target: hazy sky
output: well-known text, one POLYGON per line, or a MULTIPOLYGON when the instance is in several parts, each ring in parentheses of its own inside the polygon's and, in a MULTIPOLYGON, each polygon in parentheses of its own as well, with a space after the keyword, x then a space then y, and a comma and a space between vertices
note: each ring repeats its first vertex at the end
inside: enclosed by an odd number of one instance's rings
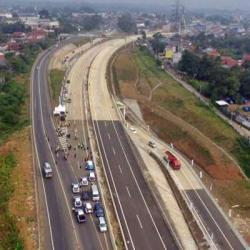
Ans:
MULTIPOLYGON (((219 9, 233 9, 250 10, 250 0, 178 0, 181 2, 185 5, 187 9, 193 8, 200 9, 206 8, 219 9)), ((103 3, 101 4, 108 3, 126 3, 137 4, 152 5, 150 6, 157 5, 163 5, 167 6, 174 3, 176 1, 174 0, 26 0, 28 2, 34 2, 32 3, 39 2, 39 3, 46 2, 66 2, 70 3, 74 2, 81 3, 103 3)), ((24 0, 0 0, 0 4, 8 1, 8 3, 15 2, 21 2, 26 1, 24 0)))

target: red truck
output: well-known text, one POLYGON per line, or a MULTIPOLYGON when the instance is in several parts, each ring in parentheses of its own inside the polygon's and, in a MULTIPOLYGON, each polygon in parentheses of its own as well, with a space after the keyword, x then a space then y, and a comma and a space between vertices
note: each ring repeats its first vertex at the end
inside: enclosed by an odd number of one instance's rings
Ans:
POLYGON ((166 156, 163 158, 168 161, 171 167, 175 170, 179 170, 181 168, 181 164, 179 160, 169 151, 167 151, 165 152, 166 156))

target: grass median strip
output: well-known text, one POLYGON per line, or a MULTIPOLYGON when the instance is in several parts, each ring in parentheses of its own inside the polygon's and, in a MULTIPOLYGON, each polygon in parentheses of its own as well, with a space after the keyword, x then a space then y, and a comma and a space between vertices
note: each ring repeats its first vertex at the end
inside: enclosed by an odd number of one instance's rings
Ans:
POLYGON ((51 92, 52 99, 55 104, 58 104, 59 102, 59 98, 62 85, 62 83, 64 76, 65 72, 63 70, 57 69, 54 69, 50 70, 50 75, 49 73, 50 78, 50 82, 51 92))

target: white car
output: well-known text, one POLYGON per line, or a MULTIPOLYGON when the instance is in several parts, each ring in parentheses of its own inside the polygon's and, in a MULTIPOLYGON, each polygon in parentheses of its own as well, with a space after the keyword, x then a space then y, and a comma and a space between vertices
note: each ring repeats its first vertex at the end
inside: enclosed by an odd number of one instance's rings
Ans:
POLYGON ((130 127, 130 131, 135 134, 137 133, 136 129, 134 127, 130 127))
POLYGON ((94 213, 93 212, 93 208, 91 203, 89 202, 85 202, 84 205, 84 209, 86 214, 94 213))
POLYGON ((79 196, 74 196, 73 199, 74 206, 75 208, 79 208, 82 207, 83 203, 82 205, 81 197, 79 196))
POLYGON ((100 232, 106 232, 107 230, 107 225, 104 217, 99 217, 98 220, 98 224, 100 232))
POLYGON ((77 219, 79 223, 82 223, 86 222, 86 219, 83 209, 77 209, 76 211, 75 209, 77 219))
POLYGON ((156 146, 155 142, 151 141, 149 141, 148 144, 151 148, 156 148, 156 146))
POLYGON ((96 179, 95 172, 89 172, 88 177, 89 182, 94 182, 96 179))
POLYGON ((80 187, 78 183, 72 183, 72 192, 75 193, 79 193, 80 191, 80 187))
POLYGON ((88 178, 86 177, 81 177, 80 180, 80 185, 83 186, 88 186, 88 178))

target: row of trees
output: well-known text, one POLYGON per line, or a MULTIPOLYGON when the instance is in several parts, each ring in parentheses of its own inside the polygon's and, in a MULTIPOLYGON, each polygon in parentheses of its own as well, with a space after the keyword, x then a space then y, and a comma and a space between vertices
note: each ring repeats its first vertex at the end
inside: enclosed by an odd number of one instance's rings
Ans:
POLYGON ((243 69, 236 67, 232 69, 228 69, 221 66, 220 59, 214 59, 209 57, 205 55, 201 57, 189 51, 185 51, 183 55, 182 59, 179 63, 178 67, 181 71, 186 73, 190 78, 198 80, 202 82, 208 82, 203 86, 207 86, 203 90, 203 94, 213 99, 214 100, 227 97, 231 97, 239 102, 242 96, 250 98, 250 66, 248 63, 244 65, 243 69))

